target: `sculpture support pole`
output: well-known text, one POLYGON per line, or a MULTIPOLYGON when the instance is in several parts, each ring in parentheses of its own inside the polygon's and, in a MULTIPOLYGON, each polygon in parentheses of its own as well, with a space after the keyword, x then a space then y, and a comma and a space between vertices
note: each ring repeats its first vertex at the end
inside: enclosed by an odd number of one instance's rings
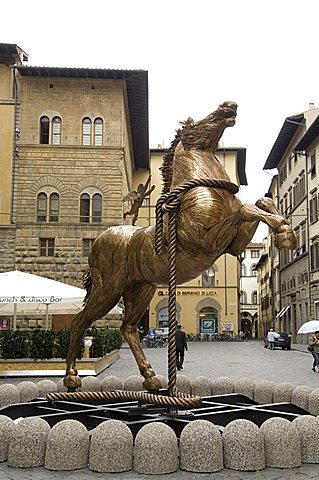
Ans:
POLYGON ((174 396, 177 392, 176 383, 177 376, 176 369, 176 338, 175 340, 177 323, 176 316, 176 253, 177 231, 177 216, 176 211, 169 211, 169 243, 168 250, 169 264, 168 303, 169 328, 168 345, 168 388, 170 395, 174 396))

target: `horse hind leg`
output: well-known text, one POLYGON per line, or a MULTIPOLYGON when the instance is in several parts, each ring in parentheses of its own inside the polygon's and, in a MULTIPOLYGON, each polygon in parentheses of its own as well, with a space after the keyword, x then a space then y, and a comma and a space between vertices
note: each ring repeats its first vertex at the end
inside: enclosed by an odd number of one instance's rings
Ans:
POLYGON ((76 315, 71 324, 70 337, 70 343, 68 353, 66 360, 66 373, 67 375, 65 385, 71 387, 73 375, 77 375, 75 366, 76 362, 76 358, 81 341, 83 338, 86 330, 91 326, 93 322, 97 320, 110 311, 116 304, 122 295, 122 291, 113 289, 111 293, 103 285, 93 286, 88 298, 84 309, 76 315))
POLYGON ((141 374, 145 379, 143 386, 148 390, 155 390, 161 388, 161 382, 155 377, 155 373, 152 368, 150 363, 147 359, 142 348, 137 331, 137 325, 153 296, 157 286, 145 284, 136 284, 132 286, 124 293, 123 298, 125 306, 125 318, 123 321, 121 328, 122 334, 129 345, 137 363, 141 374))

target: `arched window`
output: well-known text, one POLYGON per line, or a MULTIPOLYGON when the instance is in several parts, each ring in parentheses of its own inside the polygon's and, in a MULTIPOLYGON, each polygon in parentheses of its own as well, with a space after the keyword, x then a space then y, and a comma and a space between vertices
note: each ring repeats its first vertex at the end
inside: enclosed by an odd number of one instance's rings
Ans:
POLYGON ((47 206, 47 195, 44 193, 42 192, 38 194, 37 201, 37 221, 40 222, 46 222, 47 206))
POLYGON ((205 287, 214 287, 215 285, 215 270, 213 266, 212 265, 209 269, 202 274, 202 286, 205 287))
POLYGON ((52 120, 52 145, 60 145, 61 143, 61 118, 56 116, 52 120))
POLYGON ((102 223, 102 194, 96 193, 91 196, 87 193, 83 193, 80 197, 80 223, 102 223))
POLYGON ((45 192, 40 192, 37 197, 37 221, 40 222, 51 222, 51 223, 59 221, 59 195, 55 192, 50 194, 49 197, 45 192))
POLYGON ((92 222, 99 223, 103 222, 102 221, 102 195, 97 193, 93 195, 92 200, 92 222))
POLYGON ((240 269, 240 275, 241 277, 246 276, 246 265, 242 263, 241 262, 240 269))
POLYGON ((246 304, 247 302, 247 295, 245 291, 241 291, 240 294, 240 303, 242 304, 246 304))
POLYGON ((49 135, 50 125, 49 118, 46 116, 42 116, 40 119, 40 144, 49 144, 49 135))
POLYGON ((87 117, 83 119, 82 124, 82 145, 87 146, 91 145, 91 119, 87 117))
POLYGON ((94 122, 94 145, 97 146, 102 146, 103 144, 103 120, 100 118, 96 118, 94 122))
POLYGON ((50 195, 49 202, 49 221, 52 222, 58 222, 59 218, 59 196, 57 193, 53 193, 50 195))
POLYGON ((85 223, 89 223, 90 221, 90 196, 87 194, 82 194, 80 198, 80 222, 85 223))
POLYGON ((253 291, 251 295, 251 298, 252 304, 256 305, 257 303, 257 291, 253 291))
POLYGON ((251 276, 256 277, 257 275, 256 264, 252 264, 254 265, 251 265, 251 276))

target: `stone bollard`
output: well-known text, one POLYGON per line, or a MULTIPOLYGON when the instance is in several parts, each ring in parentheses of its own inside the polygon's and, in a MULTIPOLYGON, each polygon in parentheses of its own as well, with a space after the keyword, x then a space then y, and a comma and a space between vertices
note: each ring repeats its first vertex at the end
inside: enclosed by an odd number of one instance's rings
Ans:
POLYGON ((133 436, 128 426, 119 420, 108 420, 98 425, 98 426, 93 433, 90 444, 89 463, 89 469, 98 472, 105 472, 114 473, 127 471, 132 469, 133 447, 133 436))
POLYGON ((123 390, 123 384, 122 380, 118 377, 113 375, 112 375, 105 377, 101 382, 101 391, 106 392, 118 390, 123 390))
POLYGON ((309 403, 308 407, 309 409, 309 413, 316 416, 319 415, 319 388, 315 388, 317 389, 313 389, 309 396, 309 403))
POLYGON ((0 415, 0 462, 5 462, 8 458, 8 450, 12 435, 15 425, 12 419, 4 415, 0 415))
POLYGON ((144 389, 143 385, 144 379, 142 376, 138 375, 132 375, 128 377, 127 377, 125 381, 124 382, 124 390, 129 391, 143 391, 144 389))
POLYGON ((54 425, 48 437, 44 465, 46 469, 60 471, 81 469, 87 467, 89 450, 89 439, 88 432, 84 425, 78 421, 74 420, 64 420, 54 425))
POLYGON ((57 392, 57 384, 54 382, 50 380, 42 380, 37 383, 37 384, 39 391, 39 397, 41 398, 45 398, 47 394, 57 392))
POLYGON ((275 386, 273 382, 266 380, 262 380, 255 385, 254 400, 259 404, 269 404, 273 402, 273 394, 275 386))
POLYGON ((31 401, 34 399, 39 397, 39 389, 37 385, 33 382, 29 381, 22 381, 24 382, 20 382, 17 386, 20 392, 20 402, 23 403, 31 401))
POLYGON ((292 392, 291 399, 291 403, 305 410, 305 411, 309 411, 309 397, 313 389, 307 386, 297 386, 292 392))
POLYGON ((256 382, 253 380, 249 378, 240 378, 234 385, 234 392, 247 397, 252 400, 254 400, 254 394, 256 382))
POLYGON ((60 392, 66 392, 68 391, 67 387, 64 386, 64 379, 62 378, 58 380, 57 385, 57 391, 60 392))
POLYGON ((301 466, 301 448, 299 432, 296 426, 286 419, 278 417, 274 417, 265 421, 261 426, 260 430, 264 437, 265 455, 265 460, 266 466, 278 468, 295 468, 301 466))
POLYGON ((234 392, 234 383, 230 378, 224 377, 220 377, 214 380, 213 379, 212 388, 212 395, 219 395, 230 394, 234 392))
POLYGON ((191 391, 192 395, 197 395, 201 397, 210 396, 211 396, 212 392, 212 380, 209 378, 205 376, 200 376, 195 378, 195 379, 191 381, 191 391))
POLYGON ((191 383, 189 379, 184 375, 180 374, 182 375, 177 375, 176 386, 179 392, 181 393, 188 394, 188 396, 191 392, 191 383))
POLYGON ((301 415, 293 420, 291 424, 295 425, 299 432, 301 444, 301 461, 304 463, 319 463, 319 419, 310 415, 301 415))
POLYGON ((196 420, 189 423, 182 431, 180 438, 180 468, 187 471, 196 472, 207 472, 207 473, 220 471, 223 467, 223 456, 222 437, 217 427, 211 422, 204 420, 196 420))
POLYGON ((135 439, 133 467, 136 472, 146 474, 157 474, 157 475, 175 472, 179 468, 178 451, 178 444, 176 436, 174 432, 169 426, 159 422, 155 422, 144 425, 138 432, 135 439))
POLYGON ((81 391, 84 392, 93 392, 97 391, 97 392, 101 391, 101 381, 97 378, 93 376, 87 376, 82 379, 81 380, 81 391))
POLYGON ((295 387, 293 384, 283 382, 276 385, 275 386, 273 396, 273 402, 275 403, 279 403, 286 402, 291 403, 291 399, 292 393, 295 387))
POLYGON ((20 392, 16 385, 8 384, 3 384, 1 385, 0 386, 0 407, 4 407, 11 404, 20 403, 20 392))
POLYGON ((12 467, 27 468, 42 466, 44 462, 47 440, 50 430, 49 424, 43 419, 36 417, 30 417, 20 420, 14 427, 9 445, 8 454, 8 465, 12 467))
POLYGON ((238 419, 229 423, 225 428, 222 436, 224 455, 224 467, 230 469, 244 471, 257 471, 262 470, 265 466, 264 444, 264 440, 259 428, 253 423, 244 419, 238 419))

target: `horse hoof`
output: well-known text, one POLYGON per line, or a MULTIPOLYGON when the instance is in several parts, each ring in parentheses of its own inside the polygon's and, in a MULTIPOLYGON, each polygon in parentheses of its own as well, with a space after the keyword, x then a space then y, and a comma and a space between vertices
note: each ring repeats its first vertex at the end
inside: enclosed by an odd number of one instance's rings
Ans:
POLYGON ((154 376, 148 378, 144 381, 143 386, 146 390, 157 390, 162 388, 161 382, 154 376))
POLYGON ((70 370, 64 378, 63 383, 66 388, 68 388, 69 391, 73 391, 77 388, 81 387, 81 380, 79 376, 77 375, 77 371, 72 369, 70 369, 70 370))
POLYGON ((280 227, 279 227, 278 231, 275 234, 275 246, 280 249, 288 249, 292 250, 296 249, 297 245, 296 238, 294 233, 292 229, 289 225, 284 225, 280 227))

